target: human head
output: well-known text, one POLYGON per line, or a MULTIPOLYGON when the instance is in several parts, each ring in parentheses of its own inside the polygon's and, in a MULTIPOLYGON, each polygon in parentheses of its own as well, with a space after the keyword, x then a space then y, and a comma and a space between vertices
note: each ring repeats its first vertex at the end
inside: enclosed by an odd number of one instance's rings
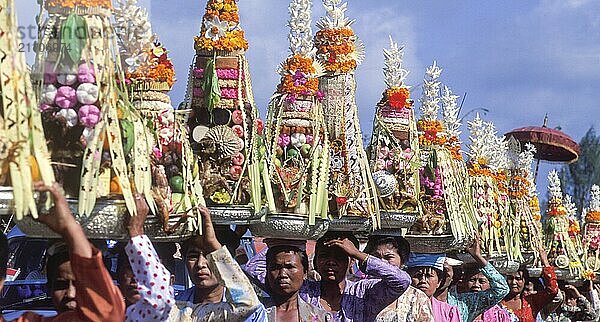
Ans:
POLYGON ((9 254, 8 242, 6 237, 3 232, 2 234, 1 232, 0 241, 0 290, 2 290, 6 277, 8 261, 8 252, 9 254))
POLYGON ((315 247, 315 255, 313 261, 316 271, 320 274, 322 282, 326 282, 339 283, 345 280, 346 275, 350 266, 351 260, 349 256, 338 248, 325 246, 326 242, 336 239, 349 239, 358 249, 359 245, 358 240, 351 233, 341 232, 327 232, 324 236, 317 240, 315 247))
POLYGON ((419 254, 411 253, 407 264, 408 268, 408 272, 412 279, 412 286, 424 292, 427 296, 431 298, 439 287, 445 283, 446 276, 444 272, 444 268, 445 256, 437 254, 419 254))
POLYGON ((73 311, 77 309, 76 294, 74 283, 76 279, 72 269, 69 254, 67 250, 66 245, 61 242, 50 247, 48 251, 49 256, 46 264, 47 278, 47 286, 54 306, 57 312, 73 311))
POLYGON ((119 251, 117 263, 117 281, 120 289, 125 299, 127 307, 128 306, 135 303, 141 299, 141 296, 138 291, 138 284, 136 280, 133 272, 127 255, 122 247, 119 251))
POLYGON ((528 271, 526 267, 522 265, 516 272, 507 274, 506 276, 506 280, 509 287, 509 295, 520 295, 524 290, 525 284, 529 279, 529 275, 528 271))
POLYGON ((407 263, 410 250, 410 245, 403 237, 399 236, 370 235, 367 244, 365 248, 365 252, 371 255, 384 260, 395 266, 400 267, 407 263))
POLYGON ((305 252, 297 247, 289 245, 280 245, 278 246, 270 247, 266 255, 267 274, 266 277, 266 285, 270 295, 275 298, 276 302, 280 298, 286 299, 292 296, 298 292, 306 279, 308 271, 308 258, 305 252))
POLYGON ((187 270, 191 281, 198 288, 208 290, 218 288, 219 283, 215 275, 210 270, 206 256, 209 255, 204 253, 202 242, 202 238, 200 236, 196 236, 189 239, 183 244, 182 249, 187 270))

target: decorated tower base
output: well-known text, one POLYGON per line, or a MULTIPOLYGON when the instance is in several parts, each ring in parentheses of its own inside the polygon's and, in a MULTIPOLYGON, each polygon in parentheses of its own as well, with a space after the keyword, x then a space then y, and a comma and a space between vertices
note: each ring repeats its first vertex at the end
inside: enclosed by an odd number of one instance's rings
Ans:
POLYGON ((423 115, 417 123, 420 148, 420 167, 419 171, 420 181, 419 202, 422 209, 422 213, 405 237, 409 240, 416 252, 431 253, 442 253, 454 249, 461 249, 470 244, 475 236, 476 223, 474 220, 471 206, 472 200, 464 184, 467 180, 466 171, 462 162, 458 162, 452 152, 446 145, 452 131, 456 131, 460 124, 456 125, 448 118, 446 123, 437 119, 440 106, 438 96, 440 83, 438 79, 442 70, 434 63, 427 71, 427 79, 425 79, 421 110, 423 115))
POLYGON ((583 252, 582 259, 586 271, 595 273, 596 274, 600 272, 600 187, 597 185, 593 185, 590 194, 590 203, 585 218, 585 222, 583 236, 583 252))
POLYGON ((37 217, 38 207, 33 189, 33 182, 42 181, 50 185, 54 180, 53 172, 51 167, 42 126, 41 117, 39 112, 24 54, 19 52, 19 45, 20 39, 18 31, 19 26, 16 19, 15 4, 13 0, 1 0, 0 5, 0 50, 4 58, 0 62, 0 216, 2 227, 6 232, 13 224, 12 219, 21 219, 28 215, 37 217))
MULTIPOLYGON (((149 156, 143 148, 146 144, 148 135, 139 112, 129 103, 124 85, 124 74, 120 64, 121 60, 112 22, 112 1, 67 1, 49 0, 44 3, 43 20, 41 31, 40 48, 53 48, 39 53, 36 60, 36 81, 40 89, 40 108, 43 118, 43 124, 58 181, 62 183, 76 218, 81 224, 89 238, 127 238, 126 214, 137 215, 133 193, 138 192, 144 194, 151 209, 155 204, 150 192, 152 186, 149 156), (106 37, 98 37, 100 32, 106 37)), ((21 229, 30 236, 48 237, 52 234, 42 225, 32 221, 21 224, 21 229)), ((163 225, 156 219, 158 228, 163 225)))
POLYGON ((198 155, 202 186, 206 202, 215 221, 223 223, 237 222, 244 223, 261 211, 262 203, 259 148, 263 145, 262 138, 263 124, 259 117, 254 101, 248 63, 245 55, 248 45, 240 26, 237 3, 233 0, 218 1, 208 0, 201 33, 195 40, 196 55, 190 71, 187 96, 188 107, 191 111, 188 123, 193 150, 198 155))
POLYGON ((378 197, 363 144, 358 115, 358 108, 356 104, 356 83, 354 71, 364 58, 364 47, 351 28, 352 21, 345 16, 346 4, 341 4, 341 0, 323 0, 328 15, 320 19, 316 26, 320 29, 315 36, 315 46, 317 50, 317 60, 324 66, 325 74, 319 80, 319 88, 323 95, 323 115, 329 139, 330 163, 329 188, 330 192, 329 211, 332 220, 330 230, 359 231, 367 231, 380 227, 378 197))
POLYGON ((572 278, 579 278, 583 272, 583 266, 578 255, 578 251, 573 243, 569 234, 569 221, 567 215, 567 210, 563 204, 562 192, 560 186, 560 180, 557 173, 554 169, 548 176, 549 186, 549 196, 550 198, 547 213, 546 248, 548 252, 548 258, 558 269, 563 271, 562 275, 566 275, 572 278), (563 273, 568 271, 568 275, 563 273))
POLYGON ((383 94, 383 98, 377 106, 369 150, 374 182, 379 192, 381 215, 381 229, 395 229, 410 228, 414 223, 419 213, 419 204, 417 194, 419 190, 419 166, 418 137, 416 129, 416 123, 408 86, 404 85, 404 81, 409 72, 402 67, 402 49, 390 39, 392 48, 383 51, 386 62, 384 73, 388 88, 383 94))
POLYGON ((323 97, 319 89, 318 77, 322 72, 322 66, 314 60, 310 15, 312 2, 308 0, 293 0, 289 7, 290 17, 289 25, 291 29, 289 34, 291 55, 280 67, 281 82, 269 105, 265 140, 269 159, 268 166, 263 173, 265 192, 267 203, 267 214, 250 226, 254 235, 268 237, 304 240, 317 239, 327 231, 329 224, 327 216, 328 206, 328 195, 327 191, 329 164, 329 145, 322 114, 320 101, 323 97))

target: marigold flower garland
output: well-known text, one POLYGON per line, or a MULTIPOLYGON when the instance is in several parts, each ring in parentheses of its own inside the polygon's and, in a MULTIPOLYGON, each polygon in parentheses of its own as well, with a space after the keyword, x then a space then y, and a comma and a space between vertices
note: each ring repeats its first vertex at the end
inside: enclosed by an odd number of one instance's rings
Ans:
POLYGON ((45 0, 46 7, 60 7, 69 8, 84 7, 88 8, 93 7, 99 7, 108 9, 112 9, 112 0, 45 0))
POLYGON ((321 57, 321 59, 324 63, 325 70, 331 72, 340 72, 344 73, 352 71, 357 68, 357 61, 350 55, 355 52, 356 48, 355 44, 356 38, 354 31, 350 28, 334 28, 332 29, 323 29, 317 32, 315 38, 315 44, 318 49, 317 55, 321 57))
POLYGON ((443 122, 438 120, 434 120, 430 121, 426 120, 419 120, 417 123, 417 128, 422 134, 419 135, 419 144, 428 146, 433 145, 438 145, 442 146, 446 144, 447 139, 443 133, 444 129, 443 122))
POLYGON ((239 20, 238 7, 235 0, 212 0, 207 3, 205 14, 203 18, 205 23, 202 26, 200 35, 195 37, 195 49, 198 50, 212 51, 217 50, 225 51, 248 50, 248 43, 245 38, 244 31, 238 26, 239 20))

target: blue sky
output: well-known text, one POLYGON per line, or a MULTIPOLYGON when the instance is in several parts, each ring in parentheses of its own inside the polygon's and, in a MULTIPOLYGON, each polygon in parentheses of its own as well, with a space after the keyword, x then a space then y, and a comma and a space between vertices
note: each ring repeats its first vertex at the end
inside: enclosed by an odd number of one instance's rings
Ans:
MULTIPOLYGON (((421 0, 417 1, 375 0, 367 1, 349 0, 348 16, 357 20, 353 28, 367 47, 366 61, 357 70, 358 91, 357 96, 360 113, 361 126, 364 133, 370 133, 375 103, 379 100, 384 87, 382 71, 383 61, 382 49, 388 45, 388 35, 392 35, 396 41, 405 46, 405 65, 411 72, 407 83, 417 86, 421 83, 426 67, 435 59, 444 70, 440 79, 458 95, 468 93, 463 109, 486 108, 490 111, 485 118, 494 122, 501 133, 526 125, 541 125, 545 113, 549 114, 550 126, 560 126, 578 142, 589 127, 598 123, 598 96, 600 92, 600 15, 600 1, 588 0, 565 0, 445 1, 421 0)), ((241 23, 251 44, 247 56, 250 62, 256 100, 263 116, 269 99, 279 81, 275 71, 278 65, 287 55, 287 0, 239 0, 241 23)), ((188 68, 194 54, 193 37, 198 34, 205 4, 205 0, 139 0, 149 9, 154 30, 169 49, 177 70, 178 80, 171 95, 175 104, 183 99, 188 68)), ((21 25, 31 24, 38 9, 35 0, 16 0, 21 25)), ((321 2, 316 0, 313 9, 314 21, 323 14, 321 2)), ((413 97, 420 98, 420 87, 413 88, 413 97)), ((544 166, 540 175, 544 177, 549 166, 544 166)))

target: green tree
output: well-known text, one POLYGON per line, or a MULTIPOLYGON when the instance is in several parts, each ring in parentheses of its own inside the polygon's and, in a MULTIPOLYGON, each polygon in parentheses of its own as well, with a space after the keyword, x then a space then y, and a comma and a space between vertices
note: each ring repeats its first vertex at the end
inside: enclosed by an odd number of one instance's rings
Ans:
POLYGON ((592 184, 600 184, 600 137, 596 134, 595 130, 592 126, 584 136, 579 143, 580 149, 580 153, 578 161, 568 165, 564 166, 560 172, 561 179, 564 192, 570 194, 577 207, 580 212, 587 206, 587 200, 592 184))

